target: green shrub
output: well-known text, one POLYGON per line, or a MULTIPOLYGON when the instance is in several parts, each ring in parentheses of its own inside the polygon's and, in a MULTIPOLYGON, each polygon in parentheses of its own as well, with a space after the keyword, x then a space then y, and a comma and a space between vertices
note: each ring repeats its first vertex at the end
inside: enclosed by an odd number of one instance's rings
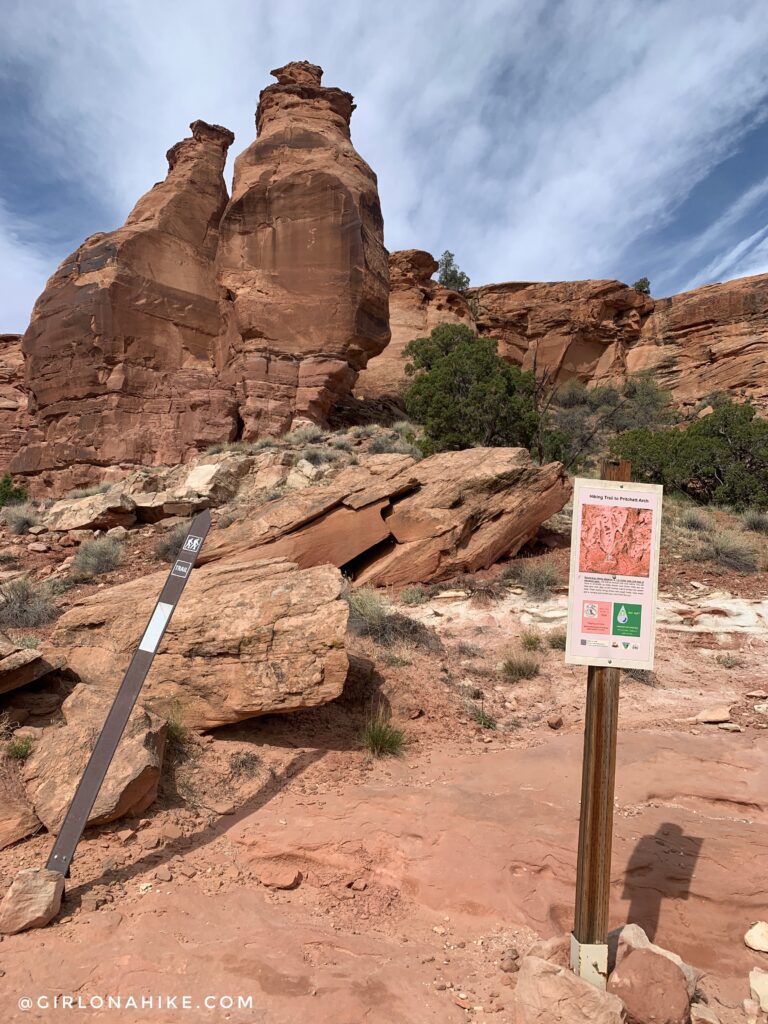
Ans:
POLYGON ((628 431, 615 439, 611 447, 613 455, 632 461, 634 478, 664 484, 667 490, 687 493, 698 502, 728 504, 738 509, 753 508, 761 511, 768 508, 768 421, 760 417, 749 403, 737 403, 728 397, 717 397, 713 402, 713 411, 681 429, 661 430, 646 426, 628 431))
POLYGON ((655 687, 657 680, 656 675, 652 671, 634 668, 625 668, 622 673, 630 678, 650 687, 655 687))
POLYGON ((497 727, 497 722, 495 718, 486 712, 482 704, 473 704, 468 705, 469 713, 475 722, 484 729, 495 730, 497 727))
POLYGON ((334 449, 348 453, 353 450, 353 446, 349 440, 345 437, 336 437, 331 439, 329 443, 334 449))
POLYGON ((561 581, 560 572, 552 561, 536 559, 526 559, 520 571, 520 583, 525 589, 528 596, 535 600, 544 600, 550 597, 553 589, 560 585, 561 581))
POLYGON ((634 289, 642 294, 650 295, 651 289, 651 284, 649 279, 645 275, 635 282, 632 286, 634 289))
POLYGON ((744 666, 744 661, 739 657, 729 652, 723 654, 717 655, 715 659, 718 664, 728 669, 740 668, 744 666))
POLYGON ((429 650, 438 650, 441 645, 435 634, 420 622, 392 609, 387 601, 371 588, 363 587, 346 593, 350 608, 349 627, 352 632, 361 636, 370 636, 378 645, 389 646, 399 643, 409 644, 429 650))
POLYGON ((310 447, 303 452, 302 457, 312 465, 317 466, 334 462, 339 458, 336 452, 326 448, 316 447, 310 447))
POLYGON ((506 677, 513 680, 528 679, 533 678, 539 674, 540 668, 538 661, 534 658, 527 655, 512 655, 505 660, 503 667, 503 672, 506 677))
POLYGON ((744 514, 742 522, 745 529, 755 532, 764 534, 768 534, 768 513, 760 511, 754 509, 750 509, 744 514))
POLYGON ((408 605, 417 605, 425 603, 428 599, 428 595, 422 586, 417 585, 405 587, 398 597, 402 603, 408 605))
POLYGON ((252 776, 259 773, 262 767, 262 761, 259 755, 254 751, 241 751, 233 753, 230 757, 229 766, 230 775, 234 777, 247 776, 252 776))
POLYGON ((5 506, 2 511, 2 518, 12 534, 17 535, 24 535, 28 533, 30 528, 38 524, 39 520, 38 514, 32 506, 26 503, 20 503, 5 506))
POLYGON ((539 418, 534 408, 534 379, 532 374, 504 361, 497 353, 497 343, 494 339, 479 338, 464 324, 444 324, 435 328, 428 338, 414 339, 405 347, 406 373, 416 377, 404 396, 410 418, 423 427, 424 434, 417 444, 425 455, 448 450, 458 450, 476 446, 530 446, 536 432, 539 418))
POLYGON ((541 651, 543 645, 543 640, 541 635, 535 630, 524 630, 521 635, 521 644, 524 650, 531 652, 541 651))
POLYGON ((185 539, 189 531, 189 523, 180 523, 159 537, 154 546, 154 553, 155 557, 169 564, 175 562, 181 550, 185 539))
POLYGON ((367 449, 369 454, 386 454, 391 453, 407 455, 419 460, 423 457, 422 451, 414 445, 405 441, 398 435, 388 436, 380 433, 372 438, 367 449))
POLYGON ((438 282, 445 287, 459 292, 463 292, 469 287, 470 279, 455 263, 455 255, 446 249, 438 261, 438 282))
POLYGON ((701 560, 711 560, 725 567, 744 574, 754 573, 759 569, 759 562, 757 553, 752 545, 742 537, 729 531, 719 531, 709 536, 699 550, 695 553, 695 557, 701 560))
POLYGON ((81 544, 76 553, 73 562, 73 571, 89 576, 105 574, 114 570, 121 563, 123 552, 123 545, 114 538, 102 537, 81 544))
POLYGON ((73 489, 64 496, 69 499, 77 499, 87 497, 106 492, 109 490, 111 485, 108 483, 97 485, 91 485, 86 487, 73 489))
POLYGON ((506 583, 500 576, 495 578, 467 576, 460 584, 478 604, 490 605, 508 596, 508 588, 506 583))
POLYGON ((567 634, 565 630, 552 630, 547 636, 547 643, 551 650, 566 650, 567 634))
POLYGON ((325 439, 326 435, 324 431, 318 426, 314 424, 306 424, 284 435, 282 440, 290 444, 297 445, 301 445, 315 443, 325 439))
POLYGON ((26 577, 21 577, 0 585, 0 627, 19 628, 32 628, 53 621, 60 611, 53 602, 50 590, 46 585, 36 584, 26 577))
POLYGON ((478 646, 462 640, 458 645, 457 650, 460 655, 467 658, 474 658, 482 655, 482 649, 478 646))
POLYGON ((32 750, 32 740, 28 737, 22 738, 14 738, 9 741, 6 746, 6 751, 9 757, 15 760, 24 761, 28 758, 32 750))
POLYGON ((10 473, 6 472, 0 479, 0 507, 22 503, 27 500, 27 491, 22 487, 18 487, 14 486, 13 479, 10 473))
POLYGON ((397 756, 402 753, 405 743, 405 735, 402 730, 392 725, 390 713, 383 706, 379 706, 370 716, 363 729, 361 739, 365 748, 375 757, 392 756, 397 756))
POLYGON ((682 511, 680 518, 681 525, 687 529, 696 532, 711 532, 714 528, 711 519, 695 508, 687 508, 682 511))
POLYGON ((40 644, 40 638, 32 636, 22 636, 18 637, 12 638, 17 647, 27 649, 37 649, 40 644))

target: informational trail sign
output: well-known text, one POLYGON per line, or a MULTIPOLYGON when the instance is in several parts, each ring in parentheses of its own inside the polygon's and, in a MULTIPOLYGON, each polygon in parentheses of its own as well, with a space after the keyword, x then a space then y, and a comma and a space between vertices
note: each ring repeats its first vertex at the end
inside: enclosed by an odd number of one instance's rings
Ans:
POLYGON ((653 666, 662 500, 662 487, 657 485, 576 478, 574 488, 569 597, 565 663, 652 670, 653 666))
POLYGON ((75 850, 120 741, 139 693, 153 661, 155 653, 183 591, 211 524, 210 512, 205 510, 193 519, 189 530, 117 693, 65 817, 46 864, 47 869, 58 871, 67 876, 75 850))

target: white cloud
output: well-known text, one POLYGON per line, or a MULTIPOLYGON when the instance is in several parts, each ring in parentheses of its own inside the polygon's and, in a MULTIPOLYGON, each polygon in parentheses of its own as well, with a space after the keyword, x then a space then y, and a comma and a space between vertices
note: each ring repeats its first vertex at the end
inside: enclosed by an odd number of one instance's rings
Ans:
MULTIPOLYGON (((119 224, 141 193, 165 173, 164 153, 198 116, 235 130, 237 152, 252 140, 255 103, 271 67, 305 57, 326 67, 325 83, 350 89, 357 99, 352 139, 379 176, 388 246, 454 250, 474 281, 614 276, 636 238, 668 221, 675 207, 735 144, 748 118, 768 91, 768 24, 760 0, 743 0, 736 15, 715 0, 644 1, 628 0, 473 0, 402 2, 374 5, 341 0, 331 5, 295 0, 274 4, 230 0, 214 5, 198 0, 126 0, 119 4, 17 2, 7 4, 0 60, 35 84, 34 160, 49 161, 100 199, 119 224)), ((0 221, 0 272, 15 262, 13 304, 2 306, 0 329, 21 328, 41 283, 40 265, 50 272, 65 254, 18 243, 19 225, 0 221)), ((702 249, 702 263, 714 258, 718 238, 702 249)))

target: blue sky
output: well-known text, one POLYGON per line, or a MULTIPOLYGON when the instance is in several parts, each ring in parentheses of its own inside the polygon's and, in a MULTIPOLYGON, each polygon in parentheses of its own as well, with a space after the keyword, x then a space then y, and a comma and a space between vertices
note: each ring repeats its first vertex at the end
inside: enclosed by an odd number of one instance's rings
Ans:
POLYGON ((3 0, 4 31, 0 44, 0 331, 24 330, 34 300, 57 264, 89 234, 118 227, 141 194, 166 173, 165 152, 198 116, 235 130, 234 154, 250 143, 258 91, 271 81, 269 69, 292 59, 308 59, 325 67, 324 83, 351 90, 358 105, 352 121, 353 141, 379 177, 388 248, 452 249, 473 282, 614 277, 630 282, 647 274, 657 296, 768 269, 768 20, 764 0, 456 0, 391 0, 387 3, 233 0, 121 0, 121 4, 3 0))

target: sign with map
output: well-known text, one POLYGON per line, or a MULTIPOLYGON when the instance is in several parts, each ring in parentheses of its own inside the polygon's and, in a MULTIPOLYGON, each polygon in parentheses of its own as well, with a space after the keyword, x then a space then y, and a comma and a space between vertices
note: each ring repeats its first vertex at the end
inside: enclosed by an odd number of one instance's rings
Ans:
POLYGON ((662 486, 578 478, 574 481, 574 495, 566 653, 566 663, 651 670, 653 666, 662 498, 662 486))

